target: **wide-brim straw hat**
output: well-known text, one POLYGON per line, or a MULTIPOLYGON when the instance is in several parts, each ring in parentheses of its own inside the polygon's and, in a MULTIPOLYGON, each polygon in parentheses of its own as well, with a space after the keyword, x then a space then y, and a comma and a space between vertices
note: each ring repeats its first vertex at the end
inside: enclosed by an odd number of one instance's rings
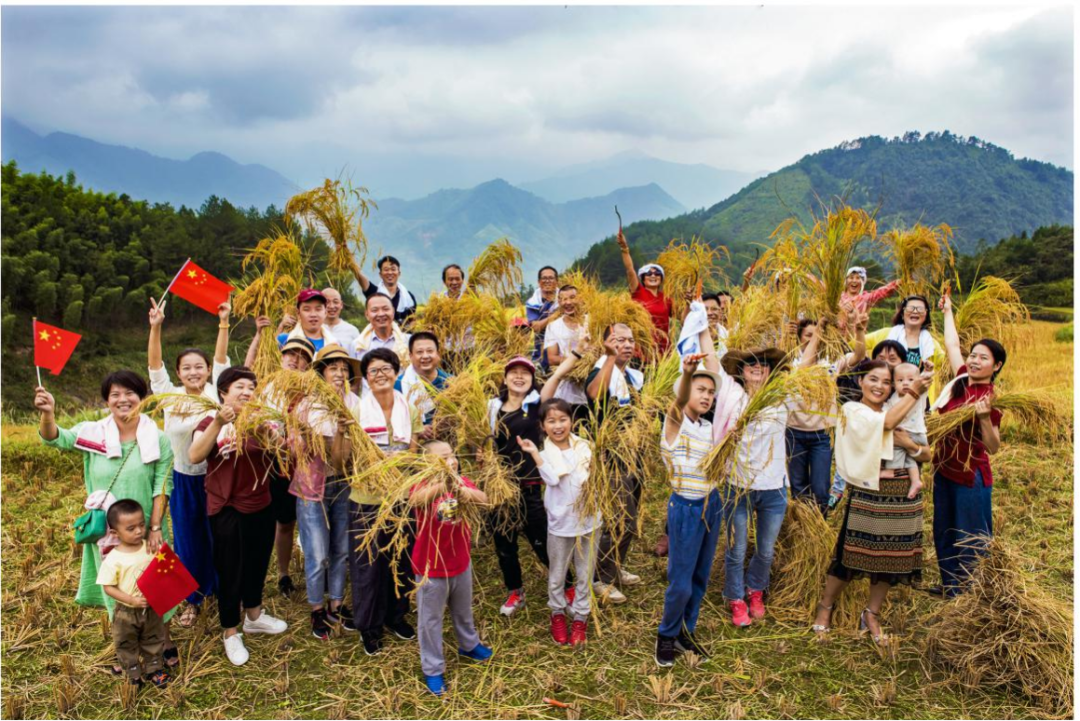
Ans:
POLYGON ((772 371, 777 370, 787 364, 787 354, 780 349, 773 347, 759 348, 748 350, 732 350, 727 352, 721 360, 721 364, 725 372, 732 377, 738 376, 742 365, 751 358, 763 359, 769 366, 772 371))
POLYGON ((305 338, 288 338, 280 350, 283 354, 290 351, 299 351, 303 353, 307 356, 309 362, 311 362, 315 356, 315 349, 313 344, 305 338))
POLYGON ((313 369, 318 373, 321 374, 326 366, 334 361, 343 360, 348 363, 351 373, 351 377, 355 378, 360 376, 360 361, 350 356, 343 346, 337 344, 330 344, 324 346, 316 355, 312 364, 313 369))

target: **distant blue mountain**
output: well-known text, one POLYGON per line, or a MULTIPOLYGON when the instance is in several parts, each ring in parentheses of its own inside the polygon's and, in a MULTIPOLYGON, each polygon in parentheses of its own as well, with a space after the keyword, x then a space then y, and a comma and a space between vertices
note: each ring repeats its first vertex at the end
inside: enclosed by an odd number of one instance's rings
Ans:
POLYGON ((256 206, 261 209, 273 204, 280 208, 288 198, 299 190, 297 186, 270 168, 258 164, 243 165, 217 152, 201 152, 184 161, 163 158, 138 149, 101 143, 72 134, 55 132, 42 137, 11 117, 4 117, 0 129, 0 153, 4 162, 15 160, 21 170, 29 172, 45 171, 62 176, 70 170, 74 172, 80 183, 99 191, 125 193, 131 197, 197 208, 211 195, 221 197, 240 207, 256 206))

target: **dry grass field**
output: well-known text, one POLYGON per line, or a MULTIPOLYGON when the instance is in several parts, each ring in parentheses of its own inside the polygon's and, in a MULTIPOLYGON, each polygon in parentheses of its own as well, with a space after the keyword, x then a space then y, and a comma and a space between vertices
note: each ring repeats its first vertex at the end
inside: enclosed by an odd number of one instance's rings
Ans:
MULTIPOLYGON (((284 599, 268 581, 266 602, 269 612, 290 622, 288 634, 248 639, 251 661, 239 670, 225 660, 214 612, 203 614, 194 630, 173 628, 183 661, 177 681, 166 692, 149 687, 133 696, 108 672, 112 655, 104 609, 80 608, 73 603, 81 554, 71 539, 70 524, 83 503, 80 459, 42 447, 32 426, 5 425, 2 433, 2 630, 3 716, 9 718, 344 718, 349 717, 420 718, 717 718, 770 717, 905 718, 1037 718, 1067 715, 1016 688, 991 686, 942 666, 926 651, 927 621, 942 601, 917 590, 900 589, 885 609, 884 622, 895 638, 883 651, 858 636, 853 621, 835 629, 830 641, 818 643, 809 631, 810 618, 800 609, 772 608, 766 621, 743 631, 732 627, 723 614, 721 552, 697 633, 713 654, 709 660, 681 659, 674 668, 660 671, 652 660, 653 644, 662 606, 664 564, 648 553, 662 527, 666 485, 658 478, 648 487, 645 542, 636 545, 628 567, 645 578, 624 606, 602 608, 593 616, 588 647, 579 653, 552 644, 548 635, 544 572, 523 547, 528 605, 509 621, 497 613, 504 596, 491 542, 482 538, 475 550, 476 615, 482 638, 496 651, 489 665, 477 665, 456 660, 448 628, 448 695, 440 702, 423 688, 415 644, 392 640, 381 657, 366 657, 355 634, 320 642, 311 636, 304 596, 284 599), (545 696, 570 705, 565 708, 545 704, 545 696)), ((1071 619, 1073 579, 1073 447, 1006 423, 1003 450, 995 459, 995 525, 998 536, 1020 556, 1024 579, 1066 605, 1071 619)), ((1071 417, 1073 344, 1053 342, 1059 325, 1035 322, 1018 329, 1000 385, 1014 389, 1057 386, 1071 417)), ((927 583, 937 581, 927 513, 927 583)), ((298 564, 293 578, 304 577, 298 564)))

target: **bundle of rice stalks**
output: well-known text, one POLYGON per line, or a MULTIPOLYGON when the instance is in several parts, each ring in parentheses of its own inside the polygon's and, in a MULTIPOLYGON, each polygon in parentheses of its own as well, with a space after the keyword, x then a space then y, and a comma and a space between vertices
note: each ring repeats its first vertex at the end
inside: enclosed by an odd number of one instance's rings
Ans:
POLYGON ((937 609, 930 620, 925 640, 927 660, 948 670, 966 687, 984 689, 988 687, 1021 693, 1040 707, 1043 712, 1061 718, 1072 717, 1074 704, 1073 665, 1073 620, 1071 607, 1039 585, 1023 566, 1020 554, 1001 538, 972 538, 968 544, 974 548, 985 547, 985 553, 977 563, 964 592, 937 609))
POLYGON ((435 437, 450 443, 459 456, 472 456, 481 448, 487 445, 492 435, 488 410, 488 401, 498 396, 503 376, 503 361, 487 354, 476 354, 461 372, 450 379, 443 390, 431 396, 435 407, 433 426, 435 437))
POLYGON ((730 256, 727 250, 723 246, 715 248, 697 237, 692 237, 688 244, 674 239, 668 245, 666 249, 660 253, 656 262, 665 270, 664 283, 665 295, 671 300, 677 317, 682 317, 688 305, 686 295, 693 292, 699 285, 710 289, 728 284, 719 264, 730 256))
MULTIPOLYGON (((1053 444, 1070 441, 1072 433, 1071 416, 1061 403, 1064 389, 1047 388, 1027 391, 1004 391, 996 389, 991 406, 1006 414, 1011 423, 1033 434, 1034 441, 1053 444)), ((935 413, 927 417, 927 437, 930 445, 935 446, 953 434, 963 433, 965 428, 975 428, 975 404, 967 404, 947 413, 935 413)))
POLYGON ((750 287, 734 299, 729 309, 727 326, 729 333, 726 343, 727 347, 733 349, 746 349, 764 347, 781 347, 783 342, 785 315, 785 297, 779 294, 770 286, 755 286, 750 287))
POLYGON ((472 263, 467 272, 468 287, 477 293, 487 293, 499 299, 507 298, 515 295, 522 282, 522 272, 520 266, 522 259, 521 251, 505 237, 492 242, 472 263))
MULTIPOLYGON (((775 244, 764 253, 758 264, 768 279, 765 287, 772 295, 772 302, 777 304, 782 310, 783 314, 778 323, 778 327, 798 319, 804 310, 802 304, 804 296, 814 297, 814 291, 821 289, 815 279, 808 277, 799 258, 799 248, 794 239, 788 234, 794 223, 792 218, 777 229, 771 237, 776 238, 775 244)), ((778 337, 769 343, 790 352, 798 343, 798 338, 789 333, 780 332, 778 337)))
POLYGON ((295 195, 287 201, 285 208, 286 222, 298 221, 317 234, 332 247, 328 267, 329 273, 340 281, 345 277, 358 279, 367 253, 367 240, 362 229, 362 221, 368 217, 371 208, 378 208, 364 187, 354 188, 347 181, 326 179, 323 185, 295 195))
POLYGON ((1009 327, 1023 323, 1031 319, 1029 312, 1016 291, 1008 280, 992 276, 982 276, 964 298, 963 304, 958 304, 954 295, 954 317, 962 348, 970 350, 971 344, 982 338, 990 337, 1006 343, 1009 336, 1009 327))
MULTIPOLYGON (((296 242, 286 234, 261 240, 256 247, 249 252, 242 262, 243 280, 233 282, 239 289, 232 299, 233 312, 242 317, 268 316, 273 319, 279 318, 293 307, 299 291, 309 283, 311 275, 308 269, 310 260, 296 242)), ((280 351, 273 333, 265 332, 261 334, 253 369, 258 377, 263 378, 280 369, 280 351)))
MULTIPOLYGON (((809 624, 816 613, 824 587, 827 570, 833 558, 838 531, 826 521, 815 503, 798 500, 789 503, 776 544, 768 606, 778 619, 796 624, 809 624)), ((849 627, 857 623, 858 614, 865 605, 866 594, 855 586, 863 584, 850 584, 834 605, 831 623, 832 627, 849 627)))
POLYGON ((216 411, 220 408, 220 404, 201 394, 195 395, 184 393, 163 393, 148 395, 139 405, 131 415, 147 414, 152 417, 163 416, 167 413, 179 418, 185 418, 198 415, 202 415, 208 412, 216 411))
POLYGON ((929 297, 932 291, 940 286, 946 271, 954 262, 954 256, 950 243, 953 232, 948 225, 942 224, 934 228, 918 224, 907 230, 893 229, 880 238, 887 256, 892 262, 895 276, 900 284, 900 295, 922 294, 929 297))
POLYGON ((433 293, 426 304, 415 314, 412 326, 413 331, 431 330, 439 336, 442 346, 451 351, 446 358, 448 369, 454 375, 462 373, 481 347, 485 353, 492 353, 499 358, 508 358, 531 351, 532 335, 529 329, 514 324, 510 313, 494 295, 476 292, 470 286, 457 301, 439 293, 433 293))
POLYGON ((648 362, 656 361, 657 341, 656 331, 650 315, 641 304, 635 301, 625 292, 603 292, 587 286, 587 290, 578 297, 586 317, 587 334, 590 340, 590 347, 581 360, 575 363, 567 378, 572 381, 582 384, 600 356, 604 354, 602 339, 607 328, 617 323, 625 324, 630 328, 637 347, 648 362))
POLYGON ((533 334, 528 325, 517 323, 513 311, 504 307, 495 297, 486 294, 465 296, 459 301, 472 306, 468 313, 475 319, 472 325, 473 343, 472 356, 485 354, 504 360, 520 355, 530 356, 533 346, 533 334))
MULTIPOLYGON (((836 386, 826 367, 818 365, 808 367, 798 367, 790 371, 774 370, 756 392, 750 396, 743 412, 720 443, 716 445, 703 462, 706 475, 714 483, 722 483, 735 474, 738 448, 745 434, 758 422, 776 422, 768 416, 777 407, 797 397, 806 407, 814 408, 829 407, 835 398, 836 386)), ((773 451, 781 454, 786 451, 782 447, 773 451)))

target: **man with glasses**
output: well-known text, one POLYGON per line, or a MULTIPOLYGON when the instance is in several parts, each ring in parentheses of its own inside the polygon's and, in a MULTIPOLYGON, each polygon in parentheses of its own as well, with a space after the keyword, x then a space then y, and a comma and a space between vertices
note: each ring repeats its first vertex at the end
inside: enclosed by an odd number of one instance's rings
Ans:
POLYGON ((533 362, 539 364, 542 360, 542 352, 544 344, 546 327, 553 319, 555 312, 558 308, 557 290, 558 286, 558 274, 555 268, 546 265, 538 272, 538 281, 539 287, 525 303, 527 321, 534 334, 534 349, 532 355, 533 362))

